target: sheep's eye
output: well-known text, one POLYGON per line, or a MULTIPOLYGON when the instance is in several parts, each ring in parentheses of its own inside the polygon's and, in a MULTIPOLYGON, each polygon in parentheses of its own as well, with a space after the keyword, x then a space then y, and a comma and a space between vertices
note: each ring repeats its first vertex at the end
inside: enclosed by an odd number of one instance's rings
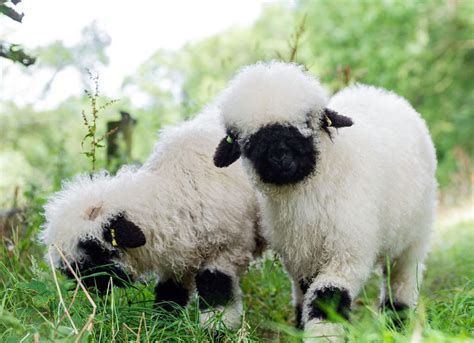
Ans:
POLYGON ((226 140, 227 143, 232 144, 235 142, 236 142, 237 138, 238 138, 237 135, 233 129, 228 129, 226 133, 227 133, 226 140))
POLYGON ((312 120, 312 112, 308 112, 305 117, 306 117, 305 123, 306 127, 310 128, 308 129, 313 129, 312 120))

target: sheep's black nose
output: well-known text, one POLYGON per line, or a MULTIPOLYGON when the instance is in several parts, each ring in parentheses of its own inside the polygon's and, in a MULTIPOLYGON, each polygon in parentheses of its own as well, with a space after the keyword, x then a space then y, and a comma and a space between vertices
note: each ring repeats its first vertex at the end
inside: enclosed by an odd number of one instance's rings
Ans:
POLYGON ((250 136, 243 146, 242 153, 244 157, 252 162, 254 167, 262 182, 278 185, 294 184, 304 179, 315 170, 317 152, 315 148, 312 136, 304 137, 296 127, 290 125, 272 124, 261 128, 255 133, 250 136))
POLYGON ((271 164, 282 169, 290 169, 293 163, 293 153, 283 141, 277 145, 273 146, 269 151, 268 158, 271 164))

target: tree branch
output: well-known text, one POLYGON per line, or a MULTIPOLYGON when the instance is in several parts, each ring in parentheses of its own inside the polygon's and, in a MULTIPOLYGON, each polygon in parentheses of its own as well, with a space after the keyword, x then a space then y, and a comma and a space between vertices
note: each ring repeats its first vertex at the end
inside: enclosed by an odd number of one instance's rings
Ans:
POLYGON ((24 52, 20 45, 15 44, 11 44, 9 47, 2 43, 0 43, 0 57, 5 57, 3 58, 9 59, 15 62, 18 62, 27 67, 35 63, 36 59, 36 58, 31 56, 24 52))
POLYGON ((21 14, 16 11, 12 8, 3 4, 1 4, 0 7, 0 12, 9 17, 13 20, 18 22, 21 23, 24 16, 24 15, 22 12, 21 14))

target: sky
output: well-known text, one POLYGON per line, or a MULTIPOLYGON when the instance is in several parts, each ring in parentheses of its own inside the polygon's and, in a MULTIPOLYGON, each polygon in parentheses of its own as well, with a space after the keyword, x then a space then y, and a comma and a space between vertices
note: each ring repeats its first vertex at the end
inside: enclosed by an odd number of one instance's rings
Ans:
MULTIPOLYGON (((235 26, 249 26, 258 18, 264 5, 270 1, 258 0, 141 0, 137 1, 111 0, 24 0, 15 7, 25 14, 22 25, 5 17, 0 18, 0 40, 21 44, 28 49, 46 45, 57 40, 63 41, 66 45, 73 45, 79 41, 81 30, 95 20, 100 29, 105 31, 112 39, 111 44, 106 50, 110 60, 109 65, 99 72, 101 89, 110 97, 118 96, 123 77, 130 74, 155 51, 159 49, 178 49, 186 43, 199 40, 235 26)), ((51 108, 70 95, 79 94, 83 89, 78 75, 72 68, 59 74, 46 98, 41 95, 41 91, 50 76, 47 72, 35 73, 34 77, 24 72, 25 68, 0 58, 0 100, 13 100, 19 104, 33 104, 38 108, 51 108)))

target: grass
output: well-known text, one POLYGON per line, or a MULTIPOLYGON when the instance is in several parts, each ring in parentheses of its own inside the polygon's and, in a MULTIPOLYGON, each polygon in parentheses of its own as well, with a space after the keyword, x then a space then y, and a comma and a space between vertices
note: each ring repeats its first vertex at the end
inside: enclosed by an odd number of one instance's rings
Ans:
MULTIPOLYGON (((199 325, 196 302, 192 302, 189 308, 170 315, 153 309, 153 284, 139 284, 127 289, 112 288, 104 297, 90 293, 97 310, 91 327, 85 325, 93 312, 93 306, 81 289, 76 292, 76 284, 59 275, 57 285, 50 267, 43 259, 44 250, 35 239, 42 219, 37 208, 29 214, 26 228, 21 235, 16 234, 12 244, 0 244, 0 342, 81 342, 112 341, 127 342, 132 341, 157 342, 213 342, 213 333, 199 325), (69 311, 70 319, 66 316, 59 297, 60 292, 69 311)), ((418 309, 409 314, 409 320, 404 330, 398 331, 391 328, 389 318, 377 310, 378 279, 374 277, 356 302, 347 331, 348 340, 354 342, 474 342, 474 221, 470 221, 438 228, 429 260, 418 309)), ((226 341, 259 342, 263 341, 286 342, 299 342, 302 336, 301 332, 293 328, 293 310, 290 304, 290 284, 279 261, 275 259, 266 259, 251 266, 249 272, 242 282, 245 310, 242 328, 236 332, 225 332, 226 341)))

